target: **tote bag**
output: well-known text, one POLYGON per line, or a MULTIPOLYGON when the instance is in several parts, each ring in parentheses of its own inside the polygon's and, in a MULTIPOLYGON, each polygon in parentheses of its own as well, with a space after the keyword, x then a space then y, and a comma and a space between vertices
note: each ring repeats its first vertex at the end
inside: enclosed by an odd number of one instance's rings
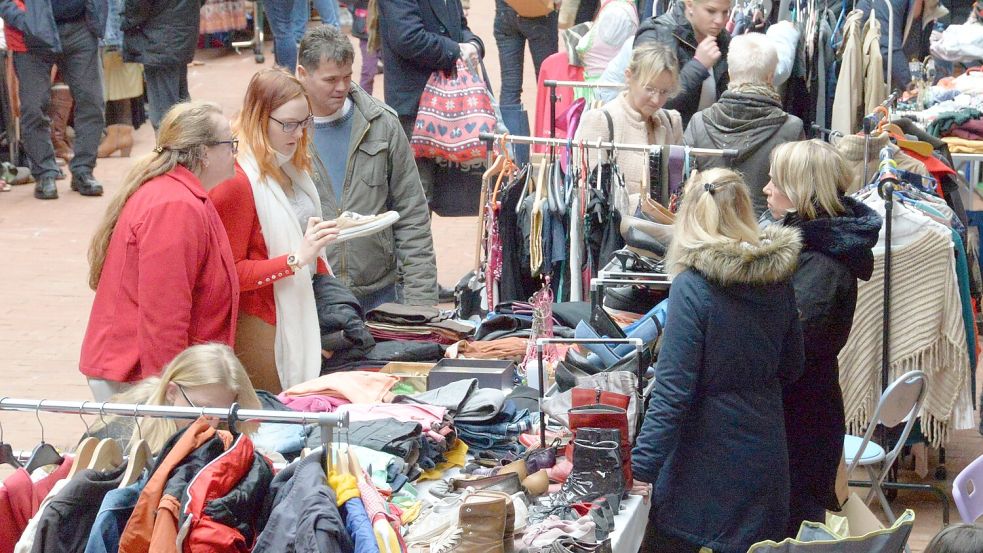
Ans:
POLYGON ((410 142, 416 157, 434 159, 438 161, 466 165, 484 161, 486 150, 478 135, 483 132, 491 133, 496 131, 498 121, 492 97, 480 70, 458 59, 454 73, 449 75, 437 70, 430 77, 422 94, 418 112, 410 142))

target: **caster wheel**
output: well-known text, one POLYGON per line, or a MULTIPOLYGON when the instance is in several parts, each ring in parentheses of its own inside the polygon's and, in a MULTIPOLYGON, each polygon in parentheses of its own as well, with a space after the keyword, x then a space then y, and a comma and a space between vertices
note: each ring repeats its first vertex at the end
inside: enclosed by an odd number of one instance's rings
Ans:
POLYGON ((254 57, 255 61, 257 64, 261 64, 265 62, 265 56, 262 54, 256 54, 254 57))
POLYGON ((935 479, 939 481, 943 481, 947 479, 947 470, 945 466, 938 466, 935 471, 935 479))

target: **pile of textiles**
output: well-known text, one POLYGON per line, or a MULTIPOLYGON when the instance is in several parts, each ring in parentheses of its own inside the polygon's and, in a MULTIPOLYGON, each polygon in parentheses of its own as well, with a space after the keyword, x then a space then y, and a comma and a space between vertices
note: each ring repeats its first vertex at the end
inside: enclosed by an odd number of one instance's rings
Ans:
POLYGON ((375 340, 390 340, 421 341, 447 345, 469 338, 473 331, 471 326, 454 321, 451 312, 445 313, 434 307, 411 306, 392 303, 385 303, 368 312, 366 325, 375 340))

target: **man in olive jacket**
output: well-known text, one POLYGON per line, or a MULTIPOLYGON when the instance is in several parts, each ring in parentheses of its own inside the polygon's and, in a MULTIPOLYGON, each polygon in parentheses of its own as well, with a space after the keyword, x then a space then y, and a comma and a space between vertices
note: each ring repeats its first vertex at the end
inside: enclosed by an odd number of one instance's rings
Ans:
POLYGON ((381 232, 327 247, 327 256, 333 271, 352 291, 364 309, 368 310, 382 303, 396 301, 413 305, 435 305, 438 299, 435 260, 427 202, 411 149, 395 112, 351 82, 354 50, 347 38, 333 27, 324 25, 308 30, 299 46, 297 75, 310 97, 314 118, 310 148, 313 161, 313 180, 318 190, 325 219, 333 219, 346 210, 368 216, 391 210, 400 213, 400 218, 392 227, 381 232))

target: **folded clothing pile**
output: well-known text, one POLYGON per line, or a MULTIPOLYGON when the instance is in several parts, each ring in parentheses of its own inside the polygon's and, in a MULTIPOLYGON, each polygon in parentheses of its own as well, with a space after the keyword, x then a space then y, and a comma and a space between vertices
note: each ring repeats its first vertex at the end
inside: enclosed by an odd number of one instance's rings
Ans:
MULTIPOLYGON (((348 413, 350 425, 360 422, 374 421, 387 419, 418 424, 421 430, 417 463, 422 470, 431 470, 446 460, 445 454, 454 447, 457 439, 456 431, 446 408, 428 404, 393 404, 389 403, 353 404, 339 407, 338 413, 348 413)), ((402 430, 393 432, 398 435, 402 430)))
POLYGON ((469 338, 473 332, 473 327, 452 320, 452 312, 444 313, 435 307, 412 306, 393 303, 385 303, 368 312, 366 326, 376 340, 399 340, 432 342, 447 345, 469 338))
POLYGON ((366 354, 374 347, 375 341, 365 326, 362 309, 358 301, 348 288, 335 277, 327 274, 314 275, 313 283, 321 337, 321 347, 323 351, 331 352, 331 356, 322 358, 322 372, 336 368, 347 363, 365 358, 366 354))

